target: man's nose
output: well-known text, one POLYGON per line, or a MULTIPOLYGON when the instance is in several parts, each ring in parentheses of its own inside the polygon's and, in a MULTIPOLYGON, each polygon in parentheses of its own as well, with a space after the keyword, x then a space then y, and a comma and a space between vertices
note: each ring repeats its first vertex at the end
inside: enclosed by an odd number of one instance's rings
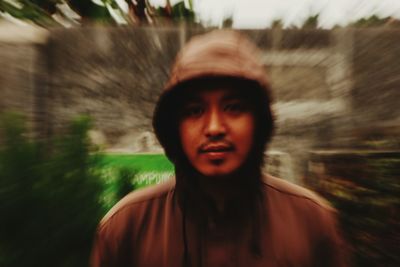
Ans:
POLYGON ((226 127, 225 122, 223 116, 219 111, 213 110, 211 111, 210 111, 207 117, 205 128, 205 133, 207 137, 212 138, 218 138, 223 137, 226 133, 226 127))

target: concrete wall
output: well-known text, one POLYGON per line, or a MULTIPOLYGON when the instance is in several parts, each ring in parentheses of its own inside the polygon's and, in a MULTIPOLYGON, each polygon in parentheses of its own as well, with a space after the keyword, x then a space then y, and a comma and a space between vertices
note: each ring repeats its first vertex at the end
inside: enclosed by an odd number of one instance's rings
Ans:
MULTIPOLYGON (((0 107, 2 111, 13 109, 22 111, 30 116, 33 131, 36 135, 45 137, 64 129, 68 121, 79 114, 87 114, 95 118, 95 129, 90 133, 94 140, 105 148, 113 151, 136 152, 161 151, 152 133, 151 118, 155 102, 168 75, 169 68, 177 52, 189 38, 206 30, 177 27, 170 28, 98 28, 57 29, 47 33, 41 40, 10 41, 0 35, 0 58, 5 71, 0 74, 0 107)), ((363 30, 341 29, 332 31, 312 30, 289 30, 275 29, 243 31, 259 45, 264 52, 263 59, 274 90, 274 110, 277 116, 277 126, 276 135, 270 147, 270 172, 300 183, 307 172, 309 154, 316 150, 361 149, 399 149, 400 113, 398 106, 400 95, 399 63, 400 49, 397 45, 400 38, 400 30, 370 29, 363 30)))

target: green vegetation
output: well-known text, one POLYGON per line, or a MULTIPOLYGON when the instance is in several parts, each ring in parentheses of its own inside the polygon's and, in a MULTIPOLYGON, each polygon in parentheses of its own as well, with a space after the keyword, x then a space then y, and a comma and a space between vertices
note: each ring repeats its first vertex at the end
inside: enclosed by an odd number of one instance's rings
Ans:
POLYGON ((170 177, 173 171, 173 166, 164 155, 158 154, 139 154, 131 155, 109 154, 102 154, 97 170, 104 184, 104 191, 101 198, 103 204, 107 210, 113 206, 117 201, 132 190, 158 183, 170 177))
POLYGON ((89 154, 90 146, 86 133, 90 126, 90 119, 82 117, 71 123, 69 132, 50 141, 33 140, 26 136, 26 130, 23 116, 13 114, 3 114, 1 121, 0 172, 0 213, 2 217, 0 221, 0 265, 9 267, 18 266, 87 266, 93 235, 99 220, 103 215, 105 211, 99 200, 103 190, 101 179, 96 174, 96 168, 99 158, 89 154))
POLYGON ((342 226, 345 236, 351 247, 352 262, 354 267, 385 266, 392 267, 399 266, 400 258, 398 251, 400 240, 399 232, 400 226, 400 162, 399 153, 381 155, 356 155, 346 156, 342 155, 318 160, 324 162, 325 174, 311 174, 307 182, 309 186, 324 196, 334 204, 339 211, 342 226))
POLYGON ((173 170, 173 166, 171 162, 169 162, 165 156, 161 154, 132 154, 128 155, 118 154, 104 154, 100 163, 104 166, 113 167, 130 167, 138 169, 141 172, 170 172, 173 170))
POLYGON ((156 183, 170 176, 172 169, 171 163, 162 155, 103 155, 93 152, 94 148, 90 145, 87 132, 92 122, 86 117, 82 117, 72 122, 67 133, 56 136, 50 140, 36 140, 28 136, 23 116, 15 114, 3 114, 0 120, 0 214, 4 215, 0 221, 0 266, 14 267, 59 266, 87 266, 95 230, 100 219, 117 201, 134 189, 156 183))

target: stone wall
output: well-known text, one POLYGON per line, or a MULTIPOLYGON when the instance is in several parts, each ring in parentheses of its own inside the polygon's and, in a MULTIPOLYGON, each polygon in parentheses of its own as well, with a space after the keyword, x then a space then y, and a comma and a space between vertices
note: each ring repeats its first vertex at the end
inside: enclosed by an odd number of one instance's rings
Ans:
MULTIPOLYGON (((96 28, 55 29, 49 32, 40 40, 9 41, 0 35, 0 58, 5 71, 0 74, 0 107, 2 111, 17 110, 24 112, 30 117, 32 132, 37 135, 46 137, 56 132, 63 131, 68 121, 81 113, 94 117, 95 126, 91 134, 94 141, 107 150, 133 153, 142 152, 161 152, 160 148, 152 133, 151 120, 154 104, 168 75, 169 68, 177 52, 189 38, 207 30, 182 26, 167 28, 96 28)), ((399 149, 400 113, 398 106, 400 98, 399 62, 400 50, 397 46, 400 30, 370 29, 363 30, 341 29, 331 31, 317 30, 247 30, 243 32, 253 39, 264 52, 263 59, 274 90, 274 110, 277 117, 276 135, 270 146, 270 171, 300 184, 308 171, 308 159, 314 150, 360 149, 399 149)))
MULTIPOLYGON (((151 119, 153 107, 168 73, 168 67, 180 46, 175 44, 179 37, 179 32, 175 29, 165 29, 157 31, 153 29, 137 29, 119 28, 115 29, 89 28, 87 29, 76 29, 68 31, 60 30, 51 33, 48 44, 48 51, 45 55, 51 62, 49 88, 53 89, 48 97, 51 104, 52 125, 55 131, 60 131, 71 118, 80 114, 86 114, 92 116, 95 120, 95 128, 104 138, 106 148, 137 150, 143 149, 135 145, 140 143, 140 138, 145 138, 143 134, 152 132, 151 119)), ((142 150, 151 149, 146 147, 142 150)))
POLYGON ((400 133, 399 129, 400 121, 400 63, 398 59, 400 58, 400 46, 398 45, 400 36, 398 30, 390 30, 382 31, 378 29, 367 30, 354 32, 354 53, 353 51, 354 67, 354 85, 352 89, 350 98, 356 130, 354 133, 358 138, 366 140, 381 147, 390 148, 399 144, 399 139, 400 133))
POLYGON ((22 28, 11 24, 5 23, 0 21, 0 60, 1 64, 0 81, 0 113, 7 111, 23 113, 27 117, 29 129, 33 132, 36 130, 34 128, 37 124, 36 119, 35 108, 36 102, 41 100, 37 96, 38 90, 37 81, 47 77, 47 72, 43 69, 43 65, 46 59, 42 59, 41 45, 47 41, 47 34, 42 30, 30 27, 26 27, 22 28))

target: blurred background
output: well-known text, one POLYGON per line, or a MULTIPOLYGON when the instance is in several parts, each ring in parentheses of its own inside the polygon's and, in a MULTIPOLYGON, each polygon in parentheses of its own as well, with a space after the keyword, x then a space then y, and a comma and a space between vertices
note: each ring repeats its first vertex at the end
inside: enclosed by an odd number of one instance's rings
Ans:
POLYGON ((173 173, 173 166, 165 157, 152 131, 151 121, 154 105, 168 75, 170 66, 177 52, 193 36, 218 28, 235 28, 247 35, 260 47, 274 95, 273 108, 277 118, 276 134, 266 153, 266 172, 312 189, 324 196, 339 210, 341 227, 350 246, 352 266, 400 266, 400 1, 376 1, 280 0, 215 1, 207 0, 167 1, 157 0, 0 0, 0 215, 0 266, 87 266, 93 235, 97 224, 111 206, 130 191, 168 179, 173 173))

